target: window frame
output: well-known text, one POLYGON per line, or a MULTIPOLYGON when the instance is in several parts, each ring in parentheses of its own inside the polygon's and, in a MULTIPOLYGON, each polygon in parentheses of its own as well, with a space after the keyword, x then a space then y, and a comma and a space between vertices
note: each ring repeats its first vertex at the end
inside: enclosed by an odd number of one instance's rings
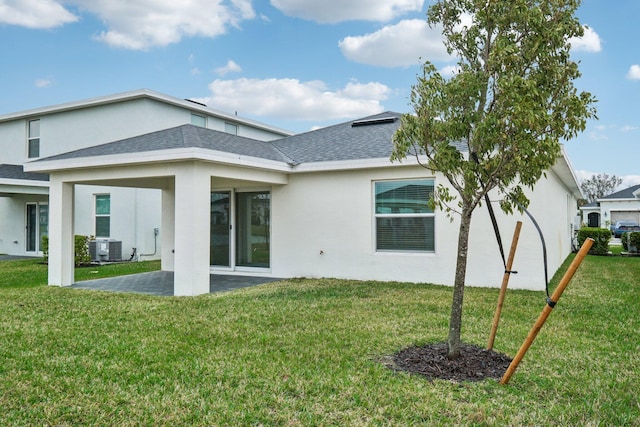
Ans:
POLYGON ((233 135, 238 136, 239 127, 238 124, 230 122, 225 122, 225 133, 227 133, 233 135), (234 132, 229 132, 230 128, 234 128, 234 132))
POLYGON ((27 154, 27 158, 31 159, 40 157, 40 144, 41 136, 40 127, 41 123, 39 118, 37 119, 27 119, 27 144, 26 148, 27 154), (32 123, 34 123, 37 122, 37 135, 32 135, 32 123), (35 144, 36 150, 32 150, 32 144, 35 144))
POLYGON ((191 124, 195 126, 206 128, 207 128, 207 116, 194 113, 191 113, 191 124), (196 121, 200 121, 200 123, 196 123, 196 121), (196 120, 193 119, 198 119, 196 120))
POLYGON ((111 193, 95 193, 94 196, 94 232, 96 238, 111 238, 111 193), (98 218, 108 218, 108 231, 107 235, 98 235, 98 218), (109 204, 108 207, 108 213, 98 213, 98 199, 105 196, 108 197, 109 204))
POLYGON ((372 204, 373 222, 372 227, 373 239, 373 249, 374 253, 409 254, 434 254, 436 251, 436 214, 434 210, 427 212, 402 212, 380 213, 377 211, 378 199, 376 192, 378 183, 408 183, 427 182, 431 184, 431 194, 433 194, 436 185, 434 177, 421 177, 417 178, 383 179, 372 181, 372 204), (390 249, 386 248, 382 249, 379 248, 378 221, 382 219, 388 219, 391 218, 433 218, 433 223, 432 242, 428 242, 433 249, 412 249, 404 248, 390 249))

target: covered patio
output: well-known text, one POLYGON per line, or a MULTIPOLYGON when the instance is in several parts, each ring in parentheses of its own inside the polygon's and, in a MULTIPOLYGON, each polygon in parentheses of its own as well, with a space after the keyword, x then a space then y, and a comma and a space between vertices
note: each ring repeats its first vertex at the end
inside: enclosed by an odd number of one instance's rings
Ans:
MULTIPOLYGON (((216 281, 224 282, 221 275, 212 276, 211 257, 211 193, 217 188, 267 188, 288 183, 289 166, 278 151, 263 142, 236 137, 190 125, 183 126, 39 160, 25 165, 25 170, 50 173, 49 209, 50 213, 48 284, 63 286, 74 286, 74 206, 76 186, 83 185, 153 189, 161 190, 161 225, 159 229, 161 268, 158 283, 166 283, 163 291, 178 296, 193 296, 207 293, 219 287, 216 281), (238 152, 232 154, 220 150, 230 148, 238 152), (238 140, 242 140, 245 144, 236 147, 238 140), (258 152, 262 158, 249 155, 258 152)), ((260 276, 269 276, 270 268, 248 273, 260 276)))

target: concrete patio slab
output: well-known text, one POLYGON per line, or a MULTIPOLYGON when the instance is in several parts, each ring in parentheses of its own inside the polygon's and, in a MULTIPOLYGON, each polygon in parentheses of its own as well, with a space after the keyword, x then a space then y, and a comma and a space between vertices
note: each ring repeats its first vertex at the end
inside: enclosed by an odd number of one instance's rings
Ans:
MULTIPOLYGON (((74 283, 70 288, 97 290, 119 292, 127 292, 163 296, 174 296, 173 281, 174 273, 165 271, 150 272, 109 278, 90 280, 74 283)), ((226 275, 212 274, 210 277, 210 293, 230 291, 266 283, 283 280, 279 278, 250 276, 226 275)))

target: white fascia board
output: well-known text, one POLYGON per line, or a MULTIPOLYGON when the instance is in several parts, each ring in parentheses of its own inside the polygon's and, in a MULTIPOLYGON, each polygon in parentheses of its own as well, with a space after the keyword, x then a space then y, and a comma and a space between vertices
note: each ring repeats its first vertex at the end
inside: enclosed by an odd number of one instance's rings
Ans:
POLYGON ((0 185, 12 186, 35 187, 40 187, 49 188, 49 181, 30 180, 12 179, 0 179, 0 185))
POLYGON ((293 173, 300 173, 332 171, 366 169, 391 167, 414 166, 421 164, 413 157, 411 158, 407 158, 400 162, 391 162, 389 158, 362 159, 337 161, 317 162, 304 163, 294 166, 291 171, 293 173))
POLYGON ((588 206, 583 206, 579 208, 579 210, 586 211, 600 211, 601 209, 601 207, 599 206, 592 206, 586 207, 588 206))
POLYGON ((170 163, 193 160, 252 168, 281 172, 289 172, 291 168, 287 163, 230 153, 198 148, 178 148, 168 150, 134 153, 120 154, 57 160, 43 160, 25 163, 23 168, 27 172, 51 172, 63 170, 74 170, 101 167, 111 167, 159 163, 170 163))
POLYGON ((263 123, 244 118, 189 101, 164 94, 147 89, 136 90, 71 102, 0 115, 0 123, 24 118, 41 116, 49 114, 61 113, 62 112, 127 101, 132 99, 147 98, 173 105, 189 110, 200 112, 200 113, 247 125, 280 134, 284 137, 293 135, 293 132, 263 123))
POLYGON ((602 203, 615 202, 638 202, 638 200, 634 198, 608 198, 604 199, 598 199, 598 202, 602 203))
POLYGON ((564 145, 561 145, 561 155, 556 162, 551 168, 551 169, 560 179, 573 194, 578 199, 585 199, 572 166, 567 155, 564 145))

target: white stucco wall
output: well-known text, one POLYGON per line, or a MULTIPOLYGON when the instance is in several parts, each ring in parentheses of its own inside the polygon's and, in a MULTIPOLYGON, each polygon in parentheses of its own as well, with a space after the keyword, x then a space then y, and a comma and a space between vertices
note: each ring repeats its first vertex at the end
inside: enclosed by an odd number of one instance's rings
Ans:
MULTIPOLYGON (((192 112, 207 116, 207 127, 224 132, 226 119, 196 110, 151 98, 137 98, 128 100, 72 109, 63 108, 58 111, 49 111, 0 120, 0 163, 20 165, 27 161, 27 122, 32 119, 40 119, 40 158, 96 145, 103 144, 159 130, 190 123, 192 112)), ((134 246, 139 254, 153 254, 154 250, 154 228, 160 228, 160 190, 93 187, 77 186, 75 193, 76 219, 75 230, 76 234, 94 235, 94 194, 99 192, 112 194, 112 211, 111 238, 123 241, 123 257, 128 258, 134 246)), ((24 223, 24 200, 19 204, 15 203, 16 198, 8 199, 0 198, 0 253, 22 254, 24 250, 23 228, 15 225, 24 223)), ((273 139, 282 135, 262 128, 255 128, 241 120, 237 123, 239 135, 264 140, 273 139)), ((143 259, 159 258, 161 239, 158 235, 156 253, 143 259)))
POLYGON ((0 163, 21 164, 27 160, 27 121, 34 119, 40 119, 40 157, 42 158, 78 149, 107 143, 163 129, 191 123, 192 113, 207 117, 207 128, 225 132, 225 122, 233 123, 238 126, 238 135, 261 140, 269 140, 280 138, 281 134, 263 128, 255 127, 241 120, 234 121, 160 101, 152 98, 137 98, 124 101, 96 105, 83 108, 49 112, 0 122, 0 142, 3 153, 0 163))
POLYGON ((134 247, 137 251, 137 255, 146 254, 142 259, 160 259, 161 239, 158 235, 156 252, 154 255, 154 228, 161 228, 161 190, 149 189, 78 185, 75 188, 75 234, 88 235, 95 235, 95 209, 94 202, 96 194, 109 194, 111 199, 110 232, 110 239, 122 241, 122 257, 128 260, 134 247))
POLYGON ((22 164, 27 158, 27 144, 26 140, 27 136, 27 120, 15 120, 10 122, 0 123, 0 149, 2 154, 0 158, 0 164, 22 164))
MULTIPOLYGON (((376 252, 374 247, 373 180, 391 179, 430 178, 432 174, 420 167, 397 167, 388 169, 364 170, 326 174, 314 173, 290 175, 289 185, 273 188, 272 203, 272 274, 277 277, 331 277, 367 280, 391 280, 452 285, 454 276, 459 222, 456 217, 452 224, 443 212, 437 212, 435 226, 435 253, 410 253, 376 252)), ((569 197, 559 181, 551 172, 548 178, 541 180, 534 195, 530 209, 542 228, 546 238, 550 277, 571 251, 571 230, 569 224, 577 210, 573 197, 569 197)), ((505 251, 508 253, 516 221, 523 220, 523 228, 513 268, 519 272, 511 277, 510 288, 544 289, 544 277, 541 245, 537 232, 528 218, 519 215, 507 216, 495 204, 494 209, 497 215, 505 251)), ((475 212, 472 223, 468 269, 468 286, 500 286, 504 270, 486 207, 481 207, 475 212)), ((441 176, 436 176, 436 183, 446 183, 441 176)))
POLYGON ((0 217, 0 253, 14 255, 36 255, 26 251, 26 212, 25 207, 27 203, 46 203, 49 198, 45 195, 16 195, 11 197, 0 197, 0 213, 3 213, 0 217))

